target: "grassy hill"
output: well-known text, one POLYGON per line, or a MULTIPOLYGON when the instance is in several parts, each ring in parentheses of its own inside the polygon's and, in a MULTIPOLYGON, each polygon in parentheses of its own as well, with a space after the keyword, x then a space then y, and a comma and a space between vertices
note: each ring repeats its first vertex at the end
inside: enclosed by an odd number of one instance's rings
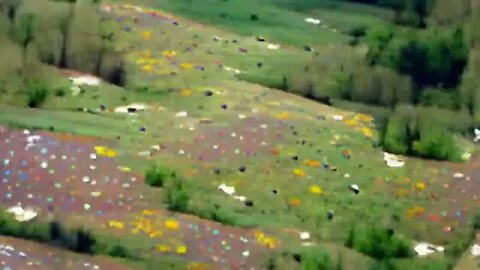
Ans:
MULTIPOLYGON (((7 30, 3 38, 7 45, 0 53, 7 60, 2 67, 0 123, 19 129, 25 128, 95 137, 112 144, 119 156, 114 161, 142 176, 154 164, 176 171, 183 183, 180 188, 167 176, 165 185, 160 190, 141 184, 137 187, 146 199, 136 204, 159 211, 158 220, 172 214, 166 210, 179 210, 188 216, 174 215, 181 223, 199 216, 198 223, 227 230, 227 226, 242 227, 241 236, 255 230, 264 230, 283 243, 273 253, 251 247, 255 263, 264 262, 280 269, 287 264, 292 269, 343 264, 344 269, 369 269, 376 260, 379 267, 387 267, 390 262, 399 269, 447 269, 471 241, 473 229, 469 222, 475 214, 477 186, 466 180, 453 178, 458 171, 474 177, 476 160, 462 164, 402 157, 407 163, 401 168, 388 168, 380 145, 382 141, 381 116, 388 118, 393 112, 386 106, 367 106, 351 101, 334 101, 345 109, 328 106, 298 95, 312 83, 321 93, 317 98, 338 90, 339 77, 345 70, 354 69, 368 56, 367 44, 361 39, 358 46, 349 46, 353 30, 363 27, 391 26, 391 11, 357 4, 330 2, 308 10, 303 4, 292 9, 290 2, 224 1, 131 1, 127 3, 142 5, 143 9, 156 8, 156 17, 122 5, 126 1, 110 1, 115 5, 111 12, 101 15, 96 7, 81 1, 74 6, 67 49, 66 58, 59 53, 62 28, 69 6, 47 1, 27 3, 11 26, 5 17, 2 26, 7 30), (66 68, 103 77, 104 82, 98 86, 82 86, 79 95, 72 92, 66 68), (411 254, 414 241, 426 241, 447 246, 446 255, 418 259, 411 254), (116 107, 143 102, 150 110, 132 115, 115 113, 116 107), (288 76, 286 84, 301 86, 288 93, 280 89, 285 73, 310 73, 316 81, 288 76), (217 188, 221 183, 235 187, 236 193, 251 200, 247 204, 224 194, 217 188), (314 248, 297 249, 302 245, 298 233, 308 231, 314 248), (304 18, 317 15, 324 22, 319 26, 306 23, 304 18), (356 238, 349 248, 343 247, 353 228, 356 238), (385 228, 393 229, 395 238, 384 238, 385 228), (348 188, 353 183, 361 188, 357 195, 348 188), (266 42, 256 41, 255 36, 266 37, 266 42), (35 13, 40 4, 45 14, 35 13), (314 52, 305 50, 304 45, 312 46, 314 52), (50 27, 52 21, 60 24, 58 28, 50 27), (183 197, 184 204, 178 205, 178 197, 183 197), (31 22, 28 14, 35 14, 31 22), (303 259, 298 263, 298 252, 303 259), (270 45, 280 45, 274 50, 270 45)), ((161 253, 151 251, 153 247, 173 238, 191 242, 189 250, 203 249, 198 235, 189 239, 183 229, 176 234, 129 243, 133 235, 127 230, 118 236, 126 246, 133 245, 138 253, 161 257, 161 253)), ((201 256, 193 252, 179 257, 191 263, 201 256)), ((104 227, 89 222, 94 232, 110 234, 104 227)), ((229 240, 226 234, 213 242, 223 247, 229 240)), ((203 259, 216 267, 220 263, 209 257, 203 259)), ((125 224, 135 223, 133 215, 125 217, 125 224)), ((457 123, 459 131, 469 124, 457 123)), ((249 257, 230 253, 225 247, 228 256, 249 257)), ((458 136, 459 141, 473 147, 458 136)), ((75 222, 65 216, 66 223, 75 222)))

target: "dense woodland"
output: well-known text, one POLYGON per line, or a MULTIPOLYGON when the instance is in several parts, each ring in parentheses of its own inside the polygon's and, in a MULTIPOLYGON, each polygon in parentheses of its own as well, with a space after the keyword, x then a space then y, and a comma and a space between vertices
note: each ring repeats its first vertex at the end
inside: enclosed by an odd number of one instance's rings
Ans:
MULTIPOLYGON (((407 154, 443 160, 460 160, 462 156, 462 144, 458 139, 472 136, 472 130, 480 121, 480 76, 479 47, 480 35, 474 31, 474 25, 480 25, 480 5, 474 0, 449 1, 445 0, 351 0, 347 1, 374 5, 394 10, 395 15, 389 23, 370 28, 360 25, 349 32, 351 38, 350 46, 368 46, 368 51, 365 57, 354 62, 354 64, 342 66, 335 78, 335 82, 330 90, 316 81, 315 68, 308 68, 314 72, 299 72, 279 78, 276 87, 321 101, 335 104, 335 100, 355 103, 358 109, 377 113, 384 148, 389 151, 401 154, 407 154)), ((325 1, 303 0, 304 8, 325 5, 325 1)))

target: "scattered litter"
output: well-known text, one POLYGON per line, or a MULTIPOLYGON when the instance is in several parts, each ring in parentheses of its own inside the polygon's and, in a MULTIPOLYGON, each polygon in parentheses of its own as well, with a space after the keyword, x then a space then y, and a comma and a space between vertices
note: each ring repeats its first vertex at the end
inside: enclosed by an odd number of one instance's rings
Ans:
POLYGON ((355 184, 353 184, 349 186, 349 189, 354 192, 354 193, 358 195, 360 191, 359 186, 355 184))
POLYGON ((398 157, 396 155, 384 152, 384 159, 386 162, 388 167, 403 167, 405 164, 405 162, 403 161, 398 157))
POLYGON ((280 47, 280 45, 276 44, 269 43, 267 46, 268 49, 271 50, 278 50, 280 47))
POLYGON ((480 246, 479 244, 475 244, 472 246, 471 253, 472 255, 476 257, 480 256, 480 246))
POLYGON ((19 206, 14 206, 7 209, 7 212, 10 213, 14 214, 15 218, 18 222, 27 222, 34 219, 38 214, 33 209, 29 208, 24 209, 24 208, 18 205, 19 206))
POLYGON ((341 115, 334 115, 332 116, 334 120, 338 121, 342 121, 343 120, 343 116, 341 115))
POLYGON ((321 23, 321 20, 313 18, 305 18, 305 22, 313 24, 318 25, 321 23))
POLYGON ((474 137, 474 142, 476 143, 480 141, 480 129, 475 128, 474 131, 475 139, 474 137))
POLYGON ((187 112, 185 111, 181 111, 177 113, 176 112, 175 117, 186 117, 187 116, 187 112))
POLYGON ((424 257, 422 256, 427 256, 431 254, 444 251, 444 247, 440 246, 435 246, 435 245, 423 242, 422 243, 418 243, 414 248, 414 250, 419 256, 424 257))
POLYGON ((456 172, 458 173, 456 173, 453 175, 455 179, 456 178, 459 179, 459 178, 463 178, 464 176, 464 174, 460 173, 456 172))
POLYGON ((235 192, 235 188, 232 186, 227 186, 227 185, 222 183, 222 184, 218 186, 218 189, 223 191, 225 193, 229 195, 233 195, 235 192))
POLYGON ((310 238, 310 233, 308 232, 300 232, 300 239, 306 241, 304 240, 309 240, 310 238))
POLYGON ((133 103, 126 106, 124 106, 116 107, 114 111, 116 112, 114 113, 134 113, 149 110, 150 108, 148 105, 140 103, 133 103))

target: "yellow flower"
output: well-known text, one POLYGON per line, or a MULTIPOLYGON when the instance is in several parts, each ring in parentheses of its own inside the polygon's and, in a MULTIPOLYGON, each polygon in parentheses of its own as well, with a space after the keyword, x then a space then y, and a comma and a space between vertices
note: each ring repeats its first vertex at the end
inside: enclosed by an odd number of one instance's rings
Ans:
POLYGON ((146 62, 145 58, 142 57, 142 58, 137 59, 136 63, 140 65, 144 64, 146 62))
POLYGON ((187 247, 185 246, 181 246, 177 247, 177 253, 180 254, 185 254, 187 251, 187 247))
POLYGON ((178 230, 179 226, 179 225, 178 221, 174 220, 169 220, 165 221, 165 226, 168 228, 172 230, 178 230))
POLYGON ((282 120, 286 120, 289 119, 289 113, 287 112, 284 112, 280 113, 277 117, 282 120))
POLYGON ((174 57, 176 55, 175 51, 173 51, 165 50, 164 52, 163 50, 163 55, 166 57, 174 57))
POLYGON ((144 67, 143 65, 143 70, 146 72, 151 72, 153 70, 153 66, 149 65, 145 65, 144 67))
POLYGON ((129 172, 132 170, 128 167, 119 167, 119 169, 123 172, 129 172))
POLYGON ((412 217, 422 215, 424 212, 425 214, 425 208, 424 208, 420 206, 416 206, 412 208, 407 211, 407 217, 412 218, 412 217))
POLYGON ((152 32, 150 31, 144 31, 143 34, 144 39, 147 39, 148 40, 152 38, 152 32))
POLYGON ((424 182, 417 182, 415 185, 415 189, 419 191, 421 191, 425 189, 426 187, 426 186, 424 182))
POLYGON ((150 210, 143 210, 142 214, 146 216, 152 216, 154 212, 150 210))
POLYGON ((156 246, 157 251, 162 252, 169 252, 171 251, 171 247, 164 245, 157 245, 157 248, 156 246))
POLYGON ((369 128, 365 127, 362 130, 362 134, 363 132, 364 136, 369 137, 369 138, 373 136, 373 131, 369 128))
POLYGON ((119 229, 123 229, 124 228, 124 224, 121 222, 112 220, 107 222, 108 227, 119 229))
POLYGON ((293 174, 298 177, 302 177, 305 176, 305 171, 303 171, 303 170, 299 168, 295 168, 293 171, 293 174))
POLYGON ((181 91, 181 95, 187 97, 187 96, 191 96, 192 95, 192 91, 188 89, 184 89, 182 90, 181 91))
POLYGON ((349 126, 353 126, 357 125, 357 121, 354 119, 348 119, 350 120, 346 120, 345 123, 345 124, 349 126))
POLYGON ((323 194, 323 189, 320 187, 315 185, 311 185, 313 186, 310 186, 309 190, 312 194, 316 194, 319 195, 323 194))
POLYGON ((183 69, 189 70, 193 68, 193 65, 190 63, 183 63, 179 66, 183 69))
POLYGON ((163 233, 160 231, 156 230, 152 232, 151 232, 149 236, 152 238, 154 238, 162 236, 163 233))

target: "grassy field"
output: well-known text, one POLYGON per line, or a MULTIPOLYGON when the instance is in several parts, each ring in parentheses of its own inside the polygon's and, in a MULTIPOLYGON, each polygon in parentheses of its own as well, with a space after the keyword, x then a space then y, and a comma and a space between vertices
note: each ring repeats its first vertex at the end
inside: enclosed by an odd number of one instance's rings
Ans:
MULTIPOLYGON (((23 96, 1 101, 11 105, 0 105, 0 123, 18 127, 38 128, 99 137, 116 143, 120 162, 141 174, 153 163, 164 164, 184 174, 194 191, 190 194, 194 213, 206 213, 217 203, 224 215, 224 223, 240 226, 254 225, 272 230, 281 238, 286 228, 310 232, 313 243, 331 243, 324 246, 331 252, 346 254, 346 269, 367 269, 370 260, 342 246, 353 223, 360 231, 374 225, 393 228, 413 241, 426 241, 448 245, 464 237, 469 228, 467 221, 479 204, 470 197, 475 189, 464 194, 458 192, 466 187, 452 178, 453 173, 460 171, 468 173, 468 166, 412 159, 408 159, 404 168, 390 168, 386 166, 381 149, 375 147, 377 140, 374 120, 370 116, 333 108, 286 93, 239 80, 227 67, 240 70, 244 76, 270 76, 275 79, 294 68, 301 69, 308 62, 320 62, 324 70, 326 87, 331 83, 327 78, 343 63, 347 66, 350 54, 363 54, 361 50, 343 46, 349 37, 342 33, 358 25, 372 25, 383 22, 363 12, 358 15, 342 12, 332 7, 310 12, 340 30, 336 32, 307 24, 303 20, 306 14, 286 10, 269 2, 258 6, 251 1, 173 1, 167 0, 149 4, 205 24, 200 25, 178 18, 179 27, 163 19, 145 17, 135 24, 131 19, 137 15, 131 10, 118 11, 114 17, 123 17, 116 27, 131 26, 131 31, 123 33, 118 44, 119 48, 135 47, 128 52, 130 84, 125 89, 105 84, 98 87, 85 87, 83 93, 74 97, 67 88, 64 96, 50 95, 40 111, 9 106, 21 104, 23 96), (134 102, 145 103, 152 107, 151 111, 134 116, 115 114, 113 108, 134 102), (253 200, 255 207, 248 207, 221 193, 216 187, 222 183, 235 187, 236 192, 253 200), (300 47, 306 44, 314 46, 318 55, 306 52, 300 48, 283 47, 279 50, 271 50, 263 43, 254 40, 255 35, 263 35, 273 42, 300 47), (137 154, 159 144, 166 145, 166 149, 145 158, 137 154), (98 109, 102 104, 108 109, 98 114, 78 113, 77 108, 98 109), (360 185, 361 191, 357 196, 347 188, 352 184, 360 185), (457 229, 447 234, 442 230, 449 225, 457 229), (467 205, 471 207, 459 216, 454 214, 467 205), (206 126, 200 123, 202 119, 210 119, 213 123, 206 126), (259 15, 259 21, 249 20, 252 13, 259 15), (326 218, 329 211, 336 213, 332 221, 326 218), (335 120, 333 115, 343 115, 343 120, 335 120), (184 117, 175 116, 182 111, 188 114, 184 117), (219 36, 221 41, 213 41, 212 36, 219 36), (440 217, 435 221, 429 220, 432 215, 440 217), (247 49, 247 53, 239 53, 239 48, 247 49), (195 66, 202 66, 204 71, 195 70, 195 66)), ((400 261, 399 265, 417 266, 421 270, 422 264, 443 263, 442 257, 422 261, 418 259, 400 261)), ((153 191, 150 200, 155 208, 163 208, 163 191, 153 191)), ((286 244, 287 249, 299 246, 299 239, 286 244)), ((66 79, 58 79, 58 87, 66 87, 66 79)))

